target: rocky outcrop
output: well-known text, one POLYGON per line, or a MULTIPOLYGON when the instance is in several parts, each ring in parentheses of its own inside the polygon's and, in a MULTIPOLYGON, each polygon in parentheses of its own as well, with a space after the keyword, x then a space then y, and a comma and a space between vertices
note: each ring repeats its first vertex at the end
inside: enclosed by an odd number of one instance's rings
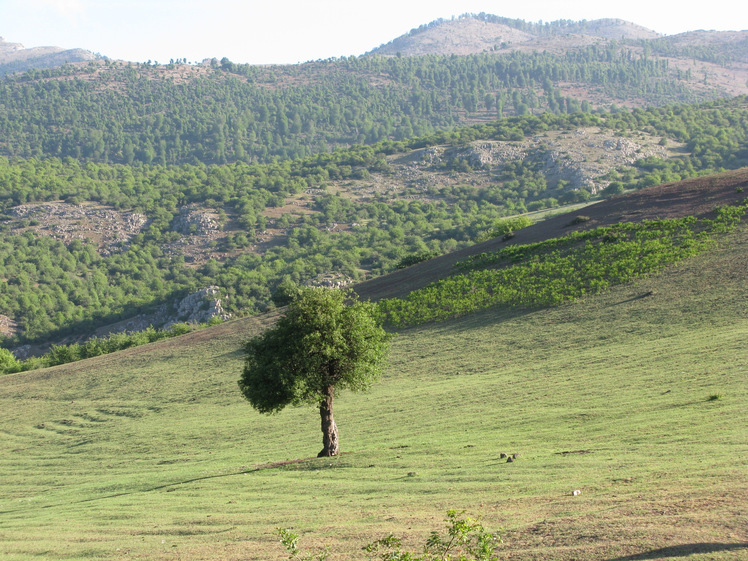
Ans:
POLYGON ((172 225, 173 230, 186 235, 205 235, 220 231, 221 227, 214 213, 199 208, 195 206, 183 207, 173 220, 172 225))
POLYGON ((16 334, 17 330, 17 325, 15 321, 9 317, 5 315, 0 314, 0 335, 7 336, 12 336, 16 334))
POLYGON ((25 72, 31 69, 42 69, 59 67, 69 63, 83 62, 102 58, 88 50, 80 49, 65 49, 58 47, 42 47, 26 48, 21 44, 7 42, 0 36, 0 77, 17 72, 25 72))
POLYGON ((555 131, 521 141, 484 141, 446 150, 432 147, 424 156, 424 164, 432 166, 457 159, 463 161, 475 170, 498 171, 507 163, 521 160, 532 165, 545 176, 550 187, 564 181, 571 190, 585 188, 593 194, 608 185, 602 178, 611 171, 621 166, 634 164, 637 160, 649 157, 668 158, 668 150, 658 144, 655 138, 641 138, 633 139, 614 136, 611 131, 590 128, 571 131, 555 131))
POLYGON ((177 323, 206 323, 216 318, 223 320, 230 319, 231 315, 223 308, 220 296, 220 288, 216 286, 208 286, 179 300, 171 305, 164 304, 160 306, 152 313, 140 314, 119 322, 99 328, 96 332, 96 336, 103 337, 109 334, 127 331, 141 331, 151 326, 158 328, 167 328, 177 323))
POLYGON ((110 207, 88 204, 77 204, 66 202, 51 202, 26 204, 9 208, 3 213, 12 219, 9 224, 12 229, 21 231, 29 229, 54 238, 68 244, 74 240, 88 241, 95 244, 99 253, 104 256, 121 251, 127 248, 131 239, 138 234, 148 225, 149 221, 145 215, 129 211, 118 211, 110 207))
POLYGON ((189 295, 180 301, 177 306, 176 318, 166 322, 165 328, 178 322, 197 323, 204 323, 216 318, 226 320, 230 318, 230 314, 226 313, 222 306, 220 298, 220 290, 218 286, 209 286, 189 295))
MULTIPOLYGON (((181 299, 172 305, 163 304, 151 313, 140 314, 118 322, 101 327, 94 332, 93 337, 105 337, 114 333, 143 331, 150 326, 162 329, 166 329, 175 324, 184 322, 196 324, 209 322, 215 318, 227 321, 232 316, 224 310, 220 297, 220 288, 216 286, 208 286, 181 299)), ((61 344, 82 343, 91 337, 85 336, 68 338, 50 343, 35 345, 23 345, 12 350, 13 354, 19 359, 24 360, 32 356, 40 356, 49 350, 51 344, 61 344)), ((0 331, 3 326, 10 327, 15 327, 13 320, 4 316, 0 315, 0 331)))

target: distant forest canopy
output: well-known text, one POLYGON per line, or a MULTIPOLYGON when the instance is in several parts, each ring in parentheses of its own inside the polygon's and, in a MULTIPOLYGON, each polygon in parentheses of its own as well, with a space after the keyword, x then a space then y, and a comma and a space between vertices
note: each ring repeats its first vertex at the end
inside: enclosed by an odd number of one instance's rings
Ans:
POLYGON ((696 102, 724 97, 718 89, 702 86, 703 77, 612 42, 557 55, 545 52, 460 56, 386 57, 372 56, 343 58, 284 66, 256 66, 234 63, 225 58, 206 71, 175 62, 160 66, 105 61, 50 70, 35 70, 0 81, 0 154, 10 157, 67 158, 93 162, 133 164, 262 163, 304 157, 356 144, 374 144, 388 139, 397 141, 454 129, 461 125, 519 115, 588 113, 623 103, 658 105, 696 102), (578 99, 561 93, 560 85, 578 84, 589 99, 578 99))
POLYGON ((283 282, 303 283, 332 272, 355 280, 392 271, 414 255, 435 255, 473 242, 504 216, 588 199, 592 194, 585 189, 571 190, 547 180, 543 170, 519 161, 498 170, 488 189, 470 187, 471 168, 464 162, 446 162, 444 171, 465 178, 464 184, 429 189, 428 200, 394 199, 387 194, 356 202, 324 190, 330 180, 367 181, 371 175, 387 176, 391 171, 388 156, 418 148, 447 144, 460 145, 483 140, 519 140, 549 131, 598 126, 625 137, 637 131, 686 143, 683 157, 642 159, 633 167, 616 170, 607 175, 612 193, 748 165, 748 97, 694 105, 683 105, 600 114, 590 113, 527 115, 400 141, 388 141, 267 164, 235 164, 129 165, 54 158, 0 158, 0 240, 0 312, 18 323, 19 334, 4 341, 7 346, 93 332, 96 328, 148 310, 205 286, 220 285, 227 311, 249 313, 268 309, 273 291, 283 282), (99 203, 123 210, 137 210, 148 218, 143 230, 110 253, 100 253, 92 242, 77 240, 67 243, 34 232, 34 216, 16 220, 11 209, 19 204, 58 200, 99 203), (184 236, 174 225, 180 209, 188 204, 214 210, 228 233, 214 244, 214 259, 195 265, 173 248, 184 236), (285 198, 313 188, 312 213, 286 213, 273 220, 285 233, 281 241, 259 252, 252 247, 269 222, 266 210, 285 205, 285 198), (334 229, 333 225, 347 224, 345 232, 334 229))

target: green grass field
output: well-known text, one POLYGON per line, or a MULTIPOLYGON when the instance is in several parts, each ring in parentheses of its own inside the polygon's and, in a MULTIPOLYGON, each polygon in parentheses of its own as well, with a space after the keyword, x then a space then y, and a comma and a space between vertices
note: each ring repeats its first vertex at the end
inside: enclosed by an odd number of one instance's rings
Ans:
POLYGON ((239 320, 176 338, 82 362, 0 377, 0 557, 7 560, 58 559, 270 560, 286 558, 273 530, 280 525, 301 534, 301 548, 331 547, 331 560, 366 559, 360 547, 393 531, 415 549, 433 529, 441 529, 447 508, 482 516, 488 530, 503 528, 500 558, 522 560, 744 559, 748 557, 748 233, 745 224, 715 249, 651 277, 572 304, 546 310, 489 310, 457 320, 405 330, 394 340, 388 374, 367 394, 342 394, 335 403, 343 454, 333 459, 314 458, 321 447, 318 411, 311 408, 290 409, 273 416, 260 416, 241 397, 236 384, 241 367, 240 343, 273 318, 239 320), (522 454, 513 464, 499 458, 501 452, 522 454))

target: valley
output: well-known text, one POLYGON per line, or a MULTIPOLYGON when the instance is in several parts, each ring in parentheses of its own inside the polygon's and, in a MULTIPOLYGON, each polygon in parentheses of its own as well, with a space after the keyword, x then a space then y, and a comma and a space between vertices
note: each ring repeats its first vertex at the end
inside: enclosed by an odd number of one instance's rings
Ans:
MULTIPOLYGON (((737 560, 747 558, 748 454, 748 352, 748 31, 697 31, 668 36, 621 19, 537 23, 480 13, 432 21, 363 54, 281 65, 253 65, 212 56, 196 63, 116 60, 84 49, 30 48, 0 38, 0 557, 7 560, 355 560, 426 561, 422 549, 454 509, 502 538, 467 559, 529 561, 737 560), (392 336, 384 374, 365 392, 335 391, 335 421, 340 431, 340 454, 319 458, 321 405, 291 407, 267 416, 252 408, 238 387, 252 337, 272 331, 294 297, 309 287, 348 290, 392 336), (366 552, 363 547, 389 535, 414 555, 366 552), (298 551, 283 551, 279 528, 298 536, 298 551)), ((283 386, 259 389, 294 403, 283 386)))

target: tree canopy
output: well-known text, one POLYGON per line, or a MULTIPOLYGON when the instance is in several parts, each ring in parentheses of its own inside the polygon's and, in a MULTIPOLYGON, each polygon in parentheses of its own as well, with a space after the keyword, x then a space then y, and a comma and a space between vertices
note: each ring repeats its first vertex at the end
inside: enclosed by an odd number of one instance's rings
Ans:
POLYGON ((247 341, 244 347, 245 363, 239 386, 246 399, 261 413, 275 413, 290 405, 312 404, 320 408, 324 447, 318 456, 332 456, 339 454, 338 433, 333 416, 333 401, 336 391, 346 389, 357 391, 368 389, 379 376, 385 364, 390 335, 380 326, 373 303, 351 301, 353 294, 347 291, 322 288, 304 288, 290 304, 286 313, 273 328, 247 341))

